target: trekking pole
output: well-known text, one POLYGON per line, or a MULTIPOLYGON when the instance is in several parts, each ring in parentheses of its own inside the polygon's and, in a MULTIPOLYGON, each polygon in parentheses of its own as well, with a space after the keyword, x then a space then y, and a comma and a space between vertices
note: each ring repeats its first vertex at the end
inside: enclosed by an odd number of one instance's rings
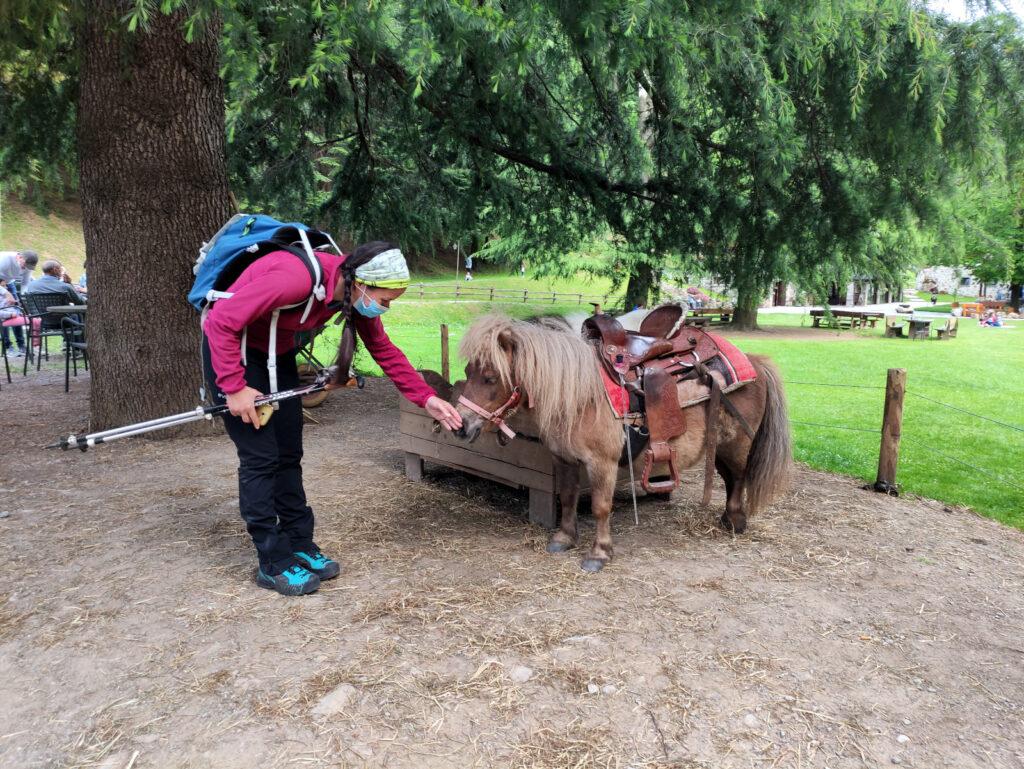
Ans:
MULTIPOLYGON (((203 420, 211 420, 216 416, 229 412, 226 404, 207 407, 198 407, 192 410, 147 421, 123 426, 81 436, 71 435, 45 448, 77 448, 84 452, 90 447, 166 428, 179 426, 203 420)), ((254 400, 260 415, 260 424, 264 426, 272 413, 273 405, 278 402, 315 393, 327 389, 330 381, 330 376, 320 378, 313 384, 265 395, 254 400)))

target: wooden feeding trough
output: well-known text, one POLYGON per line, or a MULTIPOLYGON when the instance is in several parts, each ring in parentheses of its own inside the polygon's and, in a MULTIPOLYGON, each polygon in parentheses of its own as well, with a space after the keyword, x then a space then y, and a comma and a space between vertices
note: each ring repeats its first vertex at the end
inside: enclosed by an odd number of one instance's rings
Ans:
MULTIPOLYGON (((435 421, 426 411, 400 397, 400 445, 405 454, 405 470, 407 478, 416 481, 422 480, 425 462, 442 465, 515 488, 527 489, 529 494, 529 520, 552 530, 558 524, 558 505, 556 464, 551 453, 536 437, 536 429, 522 412, 509 419, 509 424, 518 436, 506 445, 500 445, 492 432, 483 434, 472 444, 457 438, 444 429, 435 429, 435 421)), ((434 371, 421 371, 425 379, 441 397, 451 401, 453 392, 456 388, 434 371)), ((580 491, 587 492, 590 488, 586 471, 582 467, 578 470, 580 491)), ((629 467, 620 468, 618 483, 629 487, 629 467)), ((666 499, 670 495, 658 495, 666 499)))
POLYGON ((557 523, 557 505, 555 463, 549 450, 534 437, 519 431, 525 427, 514 418, 509 422, 519 435, 505 447, 499 444, 493 434, 483 434, 472 445, 455 437, 445 429, 434 432, 434 419, 425 411, 402 398, 400 402, 400 445, 405 454, 405 473, 410 480, 419 481, 423 477, 424 461, 446 466, 516 488, 529 489, 529 521, 553 529, 557 523))

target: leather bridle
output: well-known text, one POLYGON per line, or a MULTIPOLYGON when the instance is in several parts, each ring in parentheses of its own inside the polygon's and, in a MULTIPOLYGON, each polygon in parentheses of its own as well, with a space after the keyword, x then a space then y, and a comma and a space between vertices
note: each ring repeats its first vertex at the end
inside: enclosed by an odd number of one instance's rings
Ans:
POLYGON ((523 395, 521 387, 516 385, 508 399, 501 406, 490 412, 461 395, 458 399, 458 403, 465 406, 492 424, 506 436, 510 439, 515 439, 516 433, 505 423, 505 419, 511 418, 516 412, 522 400, 523 395))

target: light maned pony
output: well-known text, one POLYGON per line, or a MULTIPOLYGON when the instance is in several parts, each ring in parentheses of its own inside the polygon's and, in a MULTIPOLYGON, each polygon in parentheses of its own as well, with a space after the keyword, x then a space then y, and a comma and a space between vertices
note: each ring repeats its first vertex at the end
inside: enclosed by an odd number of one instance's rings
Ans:
MULTIPOLYGON (((474 322, 460 342, 460 355, 467 361, 464 397, 486 412, 500 411, 514 396, 516 387, 522 392, 521 408, 525 408, 541 439, 555 457, 558 492, 562 508, 561 525, 549 541, 548 552, 560 552, 575 547, 578 539, 576 509, 579 496, 578 468, 581 463, 588 473, 596 528, 595 538, 581 565, 588 571, 598 571, 611 559, 613 551, 610 522, 613 495, 625 439, 622 421, 612 413, 604 389, 594 348, 562 320, 550 318, 527 322, 490 314, 474 322)), ((746 529, 747 518, 783 491, 788 484, 791 467, 791 445, 785 397, 777 370, 766 357, 750 356, 758 378, 727 396, 755 434, 753 440, 724 406, 718 415, 715 466, 726 484, 727 502, 721 523, 739 534, 746 529)), ((679 469, 696 466, 704 456, 706 407, 702 404, 686 408, 687 431, 671 443, 679 469)), ((459 404, 463 425, 455 434, 470 441, 495 425, 479 413, 459 404)), ((693 381, 680 383, 680 404, 693 400, 700 385, 693 381)))

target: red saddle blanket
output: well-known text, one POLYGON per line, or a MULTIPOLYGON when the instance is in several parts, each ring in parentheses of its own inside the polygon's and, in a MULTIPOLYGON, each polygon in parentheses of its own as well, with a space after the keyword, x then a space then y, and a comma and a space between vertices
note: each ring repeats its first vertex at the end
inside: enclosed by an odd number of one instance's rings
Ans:
MULTIPOLYGON (((702 361, 709 370, 719 373, 723 379, 722 388, 723 392, 729 392, 756 378, 756 371, 748 357, 729 341, 720 336, 707 333, 717 346, 717 353, 708 360, 702 361)), ((629 396, 624 387, 612 379, 605 366, 598 364, 610 406, 619 417, 625 416, 629 407, 629 396)), ((681 356, 680 360, 689 363, 695 362, 695 356, 692 352, 681 356)))
POLYGON ((730 342, 722 337, 708 332, 708 336, 718 345, 718 354, 709 362, 705 362, 710 369, 719 371, 725 379, 724 390, 734 389, 742 384, 756 379, 756 371, 747 356, 730 342))

